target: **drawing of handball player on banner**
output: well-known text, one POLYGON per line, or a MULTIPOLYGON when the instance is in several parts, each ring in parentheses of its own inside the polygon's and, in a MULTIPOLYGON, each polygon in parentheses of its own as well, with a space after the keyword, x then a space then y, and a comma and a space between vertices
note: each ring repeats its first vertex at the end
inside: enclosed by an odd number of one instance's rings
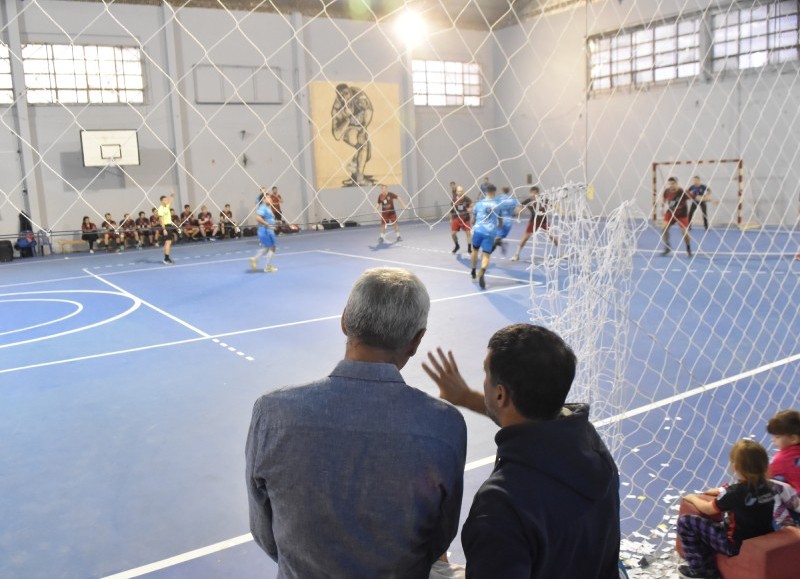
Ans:
POLYGON ((341 83, 336 86, 336 95, 331 113, 332 119, 332 132, 335 139, 346 143, 354 148, 355 152, 347 168, 350 177, 342 182, 344 187, 376 185, 376 180, 373 176, 365 174, 366 166, 371 157, 371 144, 367 128, 372 120, 374 112, 373 105, 366 93, 356 86, 341 83))

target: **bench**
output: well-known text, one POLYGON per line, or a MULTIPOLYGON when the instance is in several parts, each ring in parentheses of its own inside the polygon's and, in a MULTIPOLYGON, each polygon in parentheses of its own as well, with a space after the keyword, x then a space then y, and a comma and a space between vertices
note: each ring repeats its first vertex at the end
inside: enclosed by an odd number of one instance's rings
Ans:
POLYGON ((86 244, 88 249, 88 242, 84 240, 80 239, 67 239, 65 240, 58 240, 57 243, 59 246, 59 253, 63 254, 66 253, 71 253, 74 246, 82 244, 86 244), (69 251, 66 249, 69 248, 69 251))
MULTIPOLYGON (((744 541, 738 555, 733 557, 717 553, 715 560, 722 579, 797 579, 800 568, 800 527, 787 527, 769 534, 744 541)), ((694 506, 684 500, 680 506, 679 515, 690 514, 703 516, 694 506)), ((679 537, 676 537, 676 549, 683 557, 683 549, 679 537)), ((714 497, 699 495, 710 500, 714 497)))

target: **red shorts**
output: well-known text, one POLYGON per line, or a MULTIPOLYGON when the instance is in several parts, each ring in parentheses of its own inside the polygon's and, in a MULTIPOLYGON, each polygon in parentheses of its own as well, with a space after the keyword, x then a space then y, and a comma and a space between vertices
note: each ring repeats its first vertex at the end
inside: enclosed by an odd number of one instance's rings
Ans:
POLYGON ((688 216, 679 217, 674 215, 672 212, 667 211, 664 215, 664 221, 667 227, 671 226, 674 223, 678 223, 682 229, 688 229, 689 225, 689 221, 688 216))
POLYGON ((381 219, 383 224, 391 224, 397 222, 397 216, 395 211, 386 211, 381 213, 381 219))
POLYGON ((471 223, 467 218, 466 220, 459 216, 451 218, 451 231, 454 233, 462 230, 468 232, 471 230, 471 223))
POLYGON ((526 229, 526 233, 530 234, 534 232, 532 231, 541 229, 547 231, 549 227, 546 217, 536 217, 528 222, 526 229))
POLYGON ((203 225, 202 226, 205 231, 213 231, 213 227, 214 228, 212 223, 203 223, 203 225))

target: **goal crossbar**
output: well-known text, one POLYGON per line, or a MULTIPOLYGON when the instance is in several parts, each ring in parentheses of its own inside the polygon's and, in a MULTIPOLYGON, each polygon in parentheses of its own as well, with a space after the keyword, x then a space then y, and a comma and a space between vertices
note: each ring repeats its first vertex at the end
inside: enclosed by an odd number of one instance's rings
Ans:
POLYGON ((654 222, 658 219, 657 211, 658 203, 658 170, 659 166, 701 165, 708 164, 735 164, 737 168, 737 217, 736 221, 738 226, 742 226, 743 202, 743 185, 744 179, 743 160, 740 158, 732 158, 729 159, 693 160, 671 161, 658 161, 652 163, 652 218, 654 222))

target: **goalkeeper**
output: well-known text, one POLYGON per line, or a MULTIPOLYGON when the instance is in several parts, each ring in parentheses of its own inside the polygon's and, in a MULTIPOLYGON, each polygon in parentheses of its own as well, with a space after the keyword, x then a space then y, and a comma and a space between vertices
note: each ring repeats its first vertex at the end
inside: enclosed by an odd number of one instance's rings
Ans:
POLYGON ((681 229, 684 241, 686 246, 687 256, 692 257, 689 229, 689 212, 688 205, 689 197, 679 185, 677 181, 674 177, 670 177, 667 181, 667 186, 663 193, 663 202, 666 207, 662 232, 662 241, 665 247, 662 253, 663 257, 671 254, 670 239, 670 228, 673 224, 677 223, 681 229))

